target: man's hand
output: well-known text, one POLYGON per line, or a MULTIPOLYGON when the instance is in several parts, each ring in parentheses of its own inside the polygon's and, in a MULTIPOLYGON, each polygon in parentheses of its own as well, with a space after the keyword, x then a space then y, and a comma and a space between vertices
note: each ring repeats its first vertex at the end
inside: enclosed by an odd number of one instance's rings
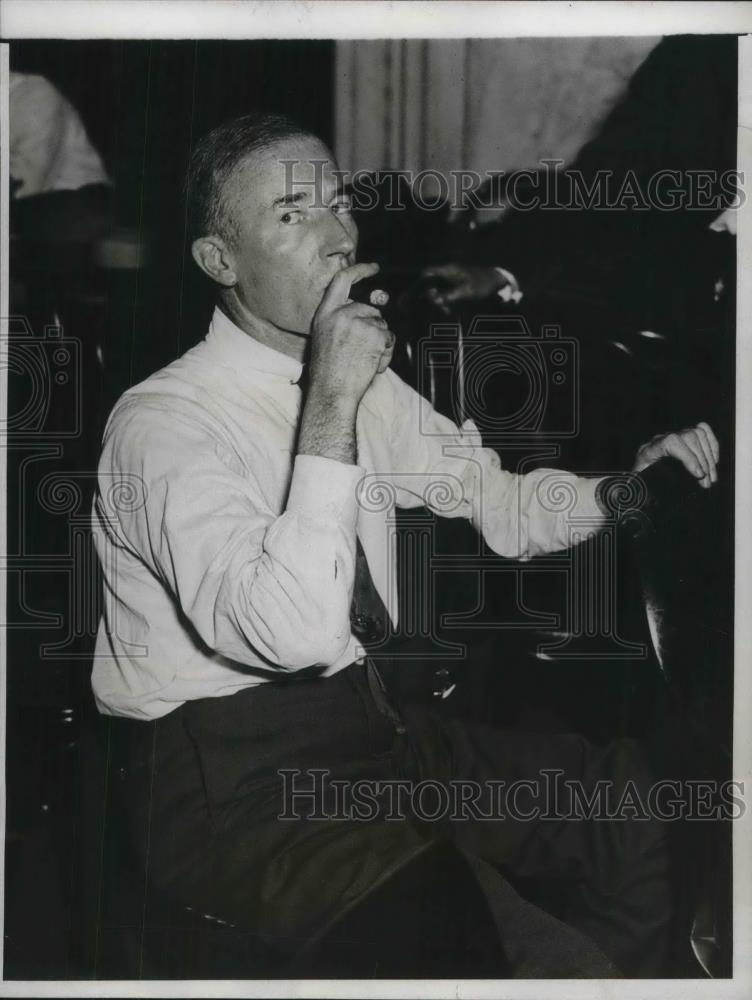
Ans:
POLYGON ((352 301, 349 296, 352 283, 378 273, 379 265, 362 263, 345 268, 332 279, 313 319, 310 370, 310 391, 357 406, 377 373, 385 371, 391 360, 395 339, 378 309, 373 306, 352 301))
MULTIPOLYGON (((378 264, 357 264, 344 269, 331 280, 312 322, 309 386, 302 417, 297 453, 330 458, 350 465, 356 461, 356 418, 360 401, 377 373, 385 371, 390 362, 395 339, 377 308, 352 301, 348 296, 353 283, 378 273, 378 264)), ((371 293, 375 301, 383 301, 384 293, 371 293)))
POLYGON ((510 282, 495 267, 467 266, 456 263, 441 265, 427 268, 421 273, 427 284, 426 297, 443 311, 448 312, 450 304, 468 301, 479 301, 490 297, 510 282))
POLYGON ((633 472, 640 472, 664 457, 672 457, 680 460, 687 470, 699 480, 701 486, 707 488, 717 481, 717 464, 719 460, 719 445, 714 433, 707 423, 702 422, 694 428, 690 428, 677 433, 671 433, 657 436, 638 450, 633 472))

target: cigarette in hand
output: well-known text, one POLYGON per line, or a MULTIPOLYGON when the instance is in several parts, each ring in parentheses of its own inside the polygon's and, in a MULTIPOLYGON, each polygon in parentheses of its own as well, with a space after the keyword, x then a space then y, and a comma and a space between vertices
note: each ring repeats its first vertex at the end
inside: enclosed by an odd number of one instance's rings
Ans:
POLYGON ((370 304, 376 307, 382 307, 387 305, 389 301, 389 294, 385 291, 381 289, 374 289, 370 294, 369 298, 370 304))

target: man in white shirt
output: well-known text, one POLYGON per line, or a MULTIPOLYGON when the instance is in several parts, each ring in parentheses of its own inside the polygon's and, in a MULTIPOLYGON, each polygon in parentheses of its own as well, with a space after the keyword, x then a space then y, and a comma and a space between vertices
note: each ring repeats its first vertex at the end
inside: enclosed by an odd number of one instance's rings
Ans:
MULTIPOLYGON (((218 302, 206 340, 120 398, 105 430, 93 524, 105 582, 105 613, 97 642, 92 684, 99 711, 131 721, 112 723, 134 741, 132 780, 150 788, 148 808, 130 818, 156 884, 188 904, 248 930, 284 962, 438 838, 451 839, 466 853, 487 897, 516 975, 608 975, 661 972, 671 911, 661 824, 513 821, 427 823, 401 813, 398 821, 337 810, 331 784, 308 796, 317 768, 350 785, 365 781, 520 780, 558 766, 588 789, 600 778, 646 780, 626 743, 598 752, 577 737, 546 739, 443 721, 425 709, 400 712, 389 699, 353 610, 353 598, 382 603, 394 622, 397 612, 389 514, 395 506, 429 506, 439 513, 470 519, 498 554, 522 558, 567 547, 571 522, 581 533, 596 532, 606 517, 597 496, 600 481, 546 469, 520 477, 502 470, 497 454, 483 449, 472 423, 458 429, 388 370, 394 339, 377 308, 350 300, 351 285, 379 270, 376 264, 356 263, 357 231, 326 146, 285 118, 261 115, 231 121, 203 138, 192 155, 188 185, 193 257, 218 288, 218 302), (527 874, 571 877, 582 885, 559 942, 540 948, 546 918, 514 894, 493 865, 527 874), (297 819, 290 817, 290 773, 301 779, 295 786, 309 811, 297 819), (551 491, 565 482, 573 499, 569 511, 556 510, 551 491)), ((638 453, 637 471, 668 454, 680 459, 706 488, 716 479, 717 443, 708 427, 656 438, 638 453)))

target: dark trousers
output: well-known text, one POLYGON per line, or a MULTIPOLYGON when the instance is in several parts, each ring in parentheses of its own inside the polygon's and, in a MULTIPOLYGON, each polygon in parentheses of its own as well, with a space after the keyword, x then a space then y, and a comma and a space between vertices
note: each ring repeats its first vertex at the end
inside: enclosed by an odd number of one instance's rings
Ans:
POLYGON ((113 732, 129 744, 127 817, 131 833, 152 884, 187 905, 245 929, 283 964, 437 841, 450 840, 464 853, 488 902, 510 966, 518 977, 665 976, 672 907, 663 824, 653 820, 556 818, 569 807, 560 782, 576 781, 587 797, 600 781, 608 781, 615 802, 628 781, 643 793, 650 778, 636 745, 624 740, 598 750, 579 737, 526 734, 446 719, 427 708, 393 709, 368 664, 354 664, 331 678, 284 679, 225 697, 190 702, 154 723, 112 719, 113 732), (527 879, 542 880, 564 891, 565 906, 558 919, 526 901, 509 883, 527 879), (354 802, 347 797, 354 787, 382 793, 354 802), (401 798, 394 783, 384 796, 384 781, 404 782, 401 798), (558 782, 559 802, 542 796, 558 782), (512 810, 504 792, 517 782, 512 810))

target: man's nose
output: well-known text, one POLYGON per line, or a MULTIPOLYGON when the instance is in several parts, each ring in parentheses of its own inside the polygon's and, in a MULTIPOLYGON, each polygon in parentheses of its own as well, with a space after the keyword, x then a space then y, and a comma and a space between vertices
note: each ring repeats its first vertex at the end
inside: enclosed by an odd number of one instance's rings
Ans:
POLYGON ((330 212, 326 212, 325 233, 322 243, 322 255, 328 256, 336 254, 349 255, 355 251, 357 244, 357 228, 351 217, 340 217, 330 212))

